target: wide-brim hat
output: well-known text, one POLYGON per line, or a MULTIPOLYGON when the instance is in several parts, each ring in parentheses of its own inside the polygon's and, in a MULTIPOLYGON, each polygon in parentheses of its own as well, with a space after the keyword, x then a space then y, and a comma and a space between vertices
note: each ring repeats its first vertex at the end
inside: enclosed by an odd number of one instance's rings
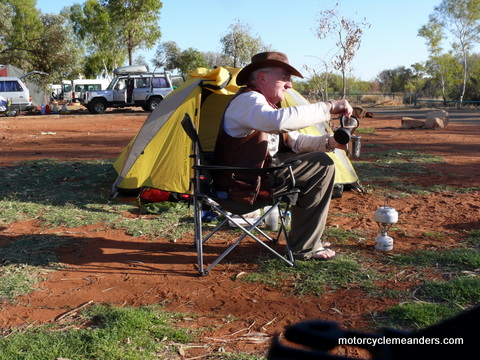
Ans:
POLYGON ((261 68, 272 67, 280 67, 285 69, 289 71, 291 75, 297 76, 303 79, 303 75, 297 70, 289 64, 288 58, 286 54, 279 52, 264 52, 254 55, 251 59, 251 63, 243 68, 237 75, 236 80, 237 85, 246 85, 252 72, 261 68))

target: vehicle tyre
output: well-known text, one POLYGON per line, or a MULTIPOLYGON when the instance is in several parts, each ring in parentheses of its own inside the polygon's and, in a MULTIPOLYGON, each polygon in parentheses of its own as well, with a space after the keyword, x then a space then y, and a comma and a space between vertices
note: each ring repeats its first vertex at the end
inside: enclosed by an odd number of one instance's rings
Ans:
POLYGON ((152 112, 150 111, 152 111, 156 108, 161 101, 161 98, 157 97, 153 97, 148 100, 146 105, 144 108, 144 110, 152 112))
POLYGON ((91 103, 88 108, 92 114, 100 114, 105 112, 107 108, 107 104, 105 100, 101 99, 94 99, 91 103))

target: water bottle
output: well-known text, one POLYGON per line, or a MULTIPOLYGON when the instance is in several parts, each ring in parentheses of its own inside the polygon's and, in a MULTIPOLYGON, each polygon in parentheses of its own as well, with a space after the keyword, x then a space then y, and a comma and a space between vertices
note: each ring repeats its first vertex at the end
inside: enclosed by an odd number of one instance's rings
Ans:
MULTIPOLYGON (((275 206, 265 218, 264 220, 266 225, 268 229, 273 231, 277 231, 279 226, 278 222, 279 220, 279 211, 277 206, 275 206)), ((265 213, 266 212, 272 208, 269 206, 264 208, 265 213)))
POLYGON ((291 212, 289 211, 287 211, 285 218, 285 226, 286 228, 290 228, 291 222, 291 212))

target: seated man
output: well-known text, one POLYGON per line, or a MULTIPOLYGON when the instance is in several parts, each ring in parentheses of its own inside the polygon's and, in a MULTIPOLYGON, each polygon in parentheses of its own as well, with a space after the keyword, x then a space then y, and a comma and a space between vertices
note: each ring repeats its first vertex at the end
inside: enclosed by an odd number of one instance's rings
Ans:
MULTIPOLYGON (((316 136, 301 134, 297 130, 329 120, 331 114, 351 116, 353 110, 349 103, 345 100, 323 102, 286 108, 278 108, 277 104, 284 99, 285 92, 292 87, 291 76, 304 77, 290 65, 285 54, 277 52, 266 52, 252 56, 252 62, 237 74, 237 85, 244 85, 234 97, 226 109, 219 131, 214 153, 214 164, 220 165, 261 168, 278 165, 288 160, 300 159, 302 163, 293 168, 297 188, 301 190, 296 205, 292 207, 291 229, 290 233, 292 253, 297 260, 315 259, 324 260, 334 258, 336 253, 321 241, 326 222, 334 184, 335 167, 332 160, 325 152, 336 148, 345 149, 345 145, 338 144, 331 135, 316 136)), ((261 201, 273 191, 281 191, 284 174, 275 174, 277 184, 268 184, 268 178, 235 173, 222 173, 217 175, 216 181, 229 195, 234 200, 252 204, 257 201, 261 201)))

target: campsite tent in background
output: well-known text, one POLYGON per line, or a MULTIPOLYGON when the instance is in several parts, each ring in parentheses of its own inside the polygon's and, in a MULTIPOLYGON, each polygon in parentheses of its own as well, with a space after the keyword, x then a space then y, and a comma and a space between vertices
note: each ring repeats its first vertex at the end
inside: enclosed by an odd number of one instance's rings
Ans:
MULTIPOLYGON (((30 94, 32 98, 32 105, 37 106, 45 105, 48 103, 49 97, 45 91, 44 91, 37 85, 33 81, 29 81, 28 77, 26 77, 21 79, 24 84, 28 87, 30 94)), ((0 65, 0 76, 9 77, 16 77, 20 78, 25 75, 24 71, 14 66, 10 65, 0 65)))
MULTIPOLYGON (((187 112, 191 116, 198 131, 205 152, 213 151, 219 126, 225 107, 239 88, 236 84, 236 76, 240 69, 220 67, 211 71, 201 68, 190 73, 190 77, 180 86, 160 103, 148 117, 142 127, 114 162, 114 167, 119 174, 113 186, 112 195, 118 191, 139 189, 143 187, 148 187, 166 191, 191 194, 190 184, 192 161, 190 157, 192 150, 192 143, 181 126, 181 122, 187 112)), ((343 150, 337 150, 330 154, 336 165, 335 184, 358 184, 358 178, 351 163, 343 150)), ((290 88, 281 107, 308 104, 307 100, 290 88)), ((302 132, 313 134, 321 134, 332 133, 327 124, 321 124, 315 127, 305 128, 302 132)))

